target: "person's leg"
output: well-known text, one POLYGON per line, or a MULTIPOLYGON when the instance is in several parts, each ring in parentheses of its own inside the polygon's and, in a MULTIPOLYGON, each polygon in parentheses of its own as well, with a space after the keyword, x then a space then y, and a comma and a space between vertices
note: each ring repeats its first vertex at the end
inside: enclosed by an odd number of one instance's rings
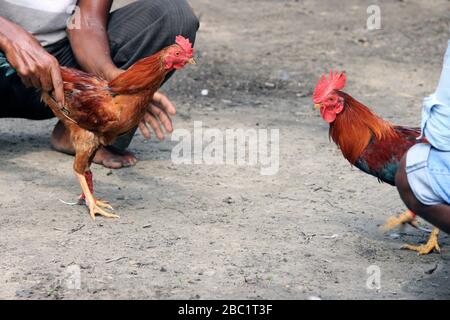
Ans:
MULTIPOLYGON (((97 151, 93 160, 94 163, 100 164, 108 168, 114 169, 118 169, 124 167, 128 167, 134 165, 137 161, 133 153, 125 150, 124 151, 114 152, 103 147, 97 151)), ((75 154, 75 150, 71 142, 69 132, 60 121, 59 121, 54 128, 51 137, 51 144, 53 149, 60 152, 68 154, 73 155, 75 154)))
POLYGON ((423 205, 416 197, 410 187, 407 176, 406 167, 406 155, 401 162, 395 178, 396 185, 401 198, 405 204, 409 209, 429 222, 447 233, 450 233, 450 206, 446 204, 442 204, 430 206, 423 205))
POLYGON ((33 120, 40 120, 53 118, 54 116, 51 110, 41 102, 41 95, 39 91, 33 88, 26 88, 19 77, 16 73, 6 76, 4 68, 0 68, 0 94, 1 98, 0 107, 0 118, 23 118, 33 120))

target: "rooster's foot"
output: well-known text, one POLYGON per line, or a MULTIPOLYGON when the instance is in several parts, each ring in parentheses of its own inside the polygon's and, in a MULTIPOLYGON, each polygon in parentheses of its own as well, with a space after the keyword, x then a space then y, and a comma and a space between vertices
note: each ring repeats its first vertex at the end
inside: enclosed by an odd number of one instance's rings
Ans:
POLYGON ((107 209, 113 211, 114 211, 114 208, 110 205, 108 201, 104 201, 96 199, 95 202, 96 200, 96 205, 101 208, 107 209))
POLYGON ((434 228, 431 233, 431 234, 427 243, 423 245, 417 246, 407 244, 402 246, 402 249, 416 251, 420 255, 426 255, 434 251, 435 249, 439 254, 440 252, 440 248, 438 240, 439 230, 440 229, 434 228))
POLYGON ((119 216, 113 213, 105 211, 102 207, 107 209, 112 208, 111 206, 103 202, 97 200, 95 205, 89 206, 90 213, 91 217, 95 222, 96 218, 96 215, 100 215, 107 218, 119 218, 119 216))
POLYGON ((398 216, 392 217, 389 218, 382 227, 381 229, 384 233, 395 228, 398 226, 402 226, 406 224, 407 223, 411 225, 416 228, 418 228, 418 224, 416 220, 416 215, 412 212, 408 210, 404 213, 398 216))
MULTIPOLYGON (((114 208, 110 205, 108 201, 105 201, 93 198, 95 202, 98 207, 112 211, 114 211, 114 208)), ((86 205, 87 207, 87 203, 85 198, 83 194, 82 196, 79 197, 77 204, 80 205, 86 205)))
POLYGON ((104 209, 113 211, 113 207, 106 202, 107 201, 102 201, 98 200, 93 197, 93 191, 92 174, 90 171, 86 171, 84 175, 77 172, 75 173, 80 183, 81 188, 83 192, 79 199, 80 202, 84 201, 84 203, 88 206, 90 213, 91 218, 96 221, 96 215, 100 215, 107 218, 119 218, 119 216, 111 212, 105 211, 104 209))

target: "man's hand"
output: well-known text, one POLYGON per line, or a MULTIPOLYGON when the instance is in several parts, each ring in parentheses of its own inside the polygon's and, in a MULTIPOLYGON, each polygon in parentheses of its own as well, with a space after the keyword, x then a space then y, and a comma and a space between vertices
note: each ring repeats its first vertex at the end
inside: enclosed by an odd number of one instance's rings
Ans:
POLYGON ((61 76, 59 64, 56 58, 49 54, 32 35, 22 28, 2 18, 0 21, 0 26, 5 27, 1 29, 2 37, 2 43, 1 48, 4 52, 7 59, 10 64, 16 71, 24 84, 28 87, 34 87, 49 92, 54 90, 56 99, 60 104, 64 104, 63 82, 61 76))
POLYGON ((151 133, 149 127, 153 130, 159 140, 164 140, 165 136, 161 127, 161 125, 164 127, 165 131, 171 133, 173 130, 172 121, 170 117, 176 114, 176 110, 173 104, 166 96, 159 92, 156 92, 153 97, 153 100, 148 108, 143 120, 139 123, 139 128, 143 136, 147 139, 151 139, 151 133))

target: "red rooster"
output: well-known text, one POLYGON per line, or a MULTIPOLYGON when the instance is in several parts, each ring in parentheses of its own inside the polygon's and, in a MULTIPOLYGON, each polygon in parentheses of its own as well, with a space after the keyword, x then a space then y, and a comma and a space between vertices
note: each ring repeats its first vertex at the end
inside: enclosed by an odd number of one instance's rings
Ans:
POLYGON ((61 72, 64 83, 65 101, 64 105, 59 105, 51 94, 43 93, 42 97, 44 101, 69 130, 72 143, 76 152, 74 169, 83 193, 80 199, 84 200, 90 211, 91 218, 95 220, 96 214, 111 218, 119 217, 112 213, 113 209, 107 202, 98 200, 93 197, 93 189, 92 174, 89 168, 96 151, 102 146, 111 145, 118 136, 127 132, 139 124, 154 94, 159 88, 169 72, 183 68, 187 63, 194 64, 192 46, 188 39, 178 36, 175 44, 170 46, 151 56, 140 60, 109 83, 105 80, 90 74, 74 69, 61 67, 61 72))
MULTIPOLYGON (((341 91, 345 87, 346 77, 344 73, 335 73, 331 71, 328 79, 324 74, 319 81, 312 96, 316 108, 320 109, 321 117, 330 125, 329 136, 340 149, 347 160, 362 171, 378 178, 378 180, 395 186, 395 175, 401 159, 411 147, 417 143, 426 142, 426 139, 418 139, 420 135, 420 129, 393 125, 374 114, 370 109, 347 94, 341 91)), ((427 254, 435 250, 440 251, 438 240, 439 229, 434 228, 427 244, 420 246, 405 245, 403 248, 416 251, 420 254, 427 254)), ((415 214, 409 210, 398 217, 390 218, 384 226, 385 230, 407 223, 417 226, 415 214)))

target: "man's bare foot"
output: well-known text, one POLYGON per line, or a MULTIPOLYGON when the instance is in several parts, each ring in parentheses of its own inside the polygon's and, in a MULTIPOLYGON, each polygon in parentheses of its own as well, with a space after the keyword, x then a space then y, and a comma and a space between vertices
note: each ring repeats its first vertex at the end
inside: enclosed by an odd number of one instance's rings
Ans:
MULTIPOLYGON (((109 150, 106 148, 102 148, 97 151, 93 161, 98 164, 100 164, 108 168, 114 169, 118 169, 124 167, 134 166, 137 162, 137 160, 133 153, 128 151, 118 152, 109 150)), ((61 122, 58 122, 54 129, 52 133, 51 140, 51 147, 57 151, 71 155, 75 155, 75 151, 69 137, 69 133, 61 122)))
POLYGON ((98 150, 94 158, 93 162, 104 166, 108 168, 114 169, 118 169, 124 167, 128 167, 133 166, 138 162, 134 154, 128 151, 118 152, 117 153, 110 150, 102 147, 102 148, 98 150))

